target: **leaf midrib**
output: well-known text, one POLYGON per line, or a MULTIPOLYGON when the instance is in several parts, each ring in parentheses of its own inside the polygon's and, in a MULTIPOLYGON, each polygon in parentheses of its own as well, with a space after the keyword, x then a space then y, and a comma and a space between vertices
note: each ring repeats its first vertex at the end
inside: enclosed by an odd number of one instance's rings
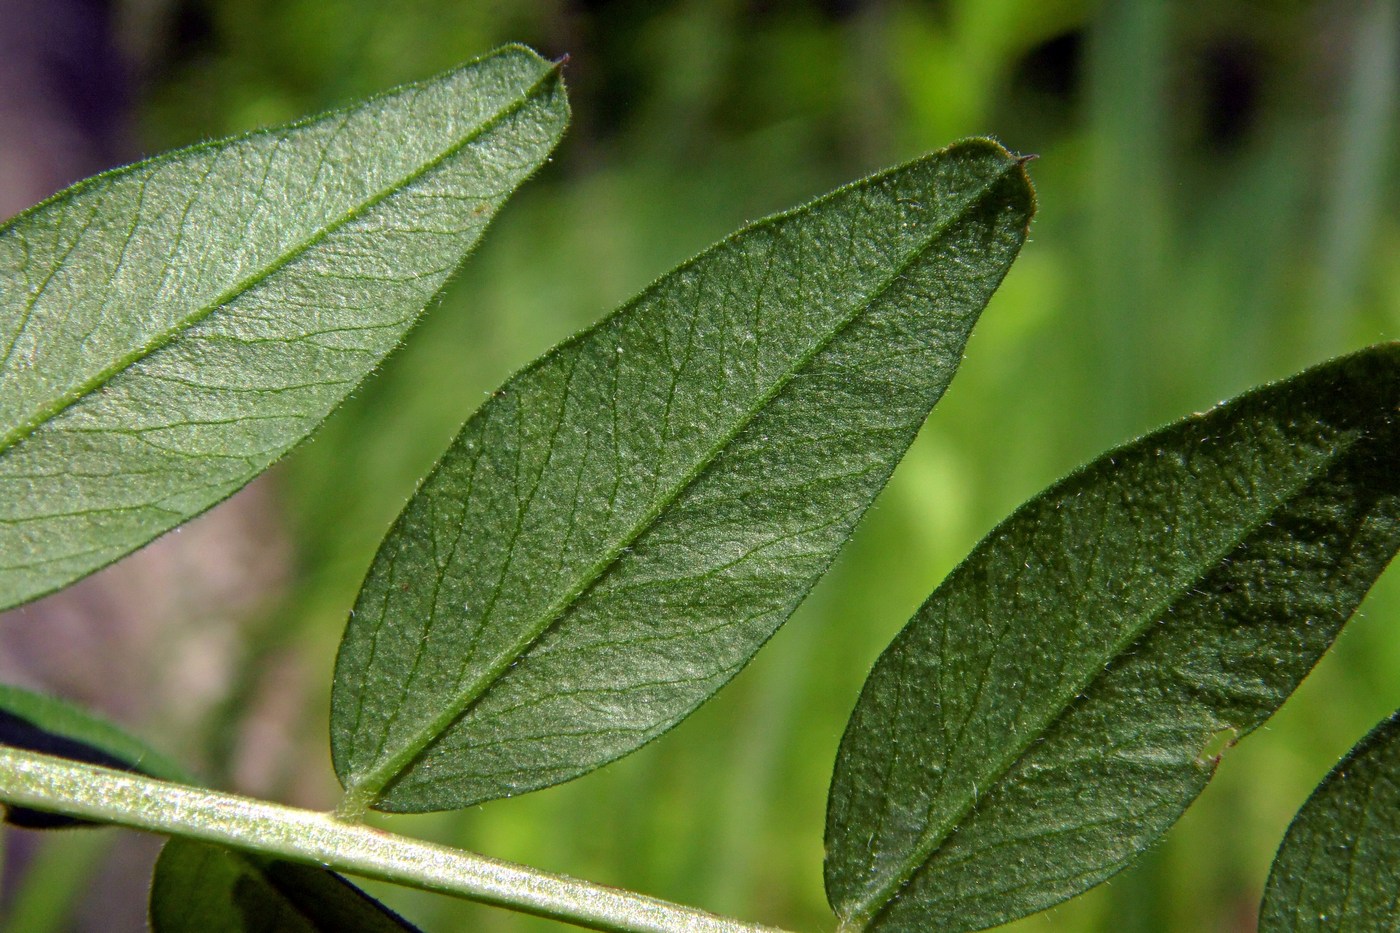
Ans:
MULTIPOLYGON (((937 226, 918 249, 847 315, 795 362, 696 462, 601 558, 584 572, 574 586, 544 611, 533 626, 498 655, 494 663, 436 716, 358 780, 348 783, 340 812, 350 818, 379 799, 385 787, 404 774, 420 754, 471 708, 514 662, 542 638, 591 589, 608 573, 641 535, 651 528, 672 505, 713 466, 721 453, 782 393, 796 375, 808 366, 877 301, 958 222, 970 214, 1006 175, 1019 169, 1023 163, 1012 157, 955 212, 937 226)), ((794 212, 779 215, 740 232, 735 237, 817 208, 839 196, 844 188, 794 212)), ((865 183, 908 169, 903 165, 865 183)), ((710 253, 711 249, 675 270, 684 269, 710 253)), ((579 337, 594 333, 592 329, 579 337)))
MULTIPOLYGON (((36 411, 32 416, 0 436, 0 458, 8 452, 46 424, 109 383, 132 366, 153 355, 226 305, 263 284, 338 230, 363 216, 430 173, 538 98, 542 89, 557 76, 559 68, 555 65, 546 71, 515 100, 434 157, 329 222, 286 250, 262 269, 229 287, 170 327, 164 330, 36 411)), ((303 127, 288 127, 293 132, 303 127)))
MULTIPOLYGON (((843 916, 843 923, 850 922, 853 930, 866 930, 893 903, 894 897, 929 861, 945 841, 955 835, 979 799, 972 795, 961 808, 935 826, 931 826, 922 833, 909 858, 886 874, 886 880, 869 895, 855 902, 853 908, 843 916)), ((1208 574, 1268 522, 1270 518, 1291 505, 1310 484, 1336 467, 1365 436, 1365 431, 1355 431, 1350 438, 1338 444, 1332 455, 1320 463, 1316 471, 1304 473, 1271 507, 1260 511, 1256 520, 1220 549, 1214 560, 1202 562, 1187 581, 1196 581, 1208 574)), ((1000 784, 1006 776, 1024 757, 1033 744, 1066 715, 1074 705, 1074 698, 1084 694, 1105 675, 1104 668, 1097 668, 1073 690, 1063 694, 1067 699, 1059 703, 1040 729, 1028 732, 1026 741, 1015 747, 990 774, 984 794, 1000 784)), ((1143 613, 1144 624, 1134 627, 1107 655, 1109 663, 1119 658, 1141 640, 1150 629, 1153 621, 1166 615, 1174 605, 1191 594, 1189 590, 1177 589, 1151 611, 1143 613)))

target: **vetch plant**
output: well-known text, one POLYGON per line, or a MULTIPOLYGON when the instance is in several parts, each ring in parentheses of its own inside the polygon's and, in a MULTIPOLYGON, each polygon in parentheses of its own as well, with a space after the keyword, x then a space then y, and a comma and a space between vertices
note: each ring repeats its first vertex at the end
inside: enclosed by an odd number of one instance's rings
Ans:
MULTIPOLYGON (((1022 245, 1035 207, 1024 158, 976 138, 885 171, 736 232, 512 377, 472 415, 386 535, 352 610, 336 663, 330 748, 345 797, 333 814, 308 812, 213 791, 133 737, 55 699, 0 689, 0 798, 18 826, 112 823, 170 835, 156 867, 149 917, 155 930, 411 930, 336 872, 398 882, 604 930, 729 931, 765 929, 692 908, 386 833, 363 824, 366 812, 450 810, 567 781, 629 753, 674 726, 740 671, 826 571, 953 377, 972 327, 1022 245)), ((935 591, 874 666, 839 747, 827 816, 826 892, 842 930, 979 930, 1047 908, 1105 880, 1161 836, 1210 780, 1224 747, 1258 727, 1304 678, 1400 546, 1400 344, 1342 357, 1111 450, 1029 501, 993 531, 935 591)), ((559 66, 510 47, 438 77, 317 118, 164 155, 81 182, 0 227, 0 592, 7 607, 33 599, 103 566, 227 496, 304 438, 406 333, 510 192, 546 158, 568 120, 559 66)), ((1260 928, 1390 929, 1400 920, 1394 893, 1400 866, 1399 768, 1393 719, 1364 740, 1299 813, 1269 882, 1260 928)))

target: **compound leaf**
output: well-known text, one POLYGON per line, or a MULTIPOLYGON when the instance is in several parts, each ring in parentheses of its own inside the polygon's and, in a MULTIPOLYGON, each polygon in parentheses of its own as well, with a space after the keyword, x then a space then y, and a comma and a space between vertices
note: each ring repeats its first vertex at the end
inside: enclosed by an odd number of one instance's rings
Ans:
POLYGON ((1032 499, 992 532, 932 595, 873 667, 841 744, 829 799, 826 874, 828 897, 846 929, 971 931, 998 924, 1063 901, 1119 870, 1170 826, 1211 777, 1224 746, 1257 727, 1279 706, 1323 653, 1400 544, 1400 344, 1389 344, 1329 363, 1165 428, 1106 455, 1032 499))
POLYGON ((1326 777, 1293 820, 1274 862, 1264 896, 1259 925, 1261 933, 1306 930, 1365 931, 1394 931, 1400 928, 1400 715, 1399 711, 1373 729, 1326 777))
POLYGON ((417 928, 334 872, 282 860, 272 859, 188 839, 173 838, 164 845, 156 864, 149 901, 150 924, 153 933, 406 933, 416 933, 417 928))
POLYGON ((667 730, 732 677, 786 618, 827 567, 957 369, 970 328, 1022 244, 1034 202, 1021 160, 990 141, 972 140, 853 184, 800 209, 752 225, 673 271, 608 319, 552 351, 511 380, 473 416, 395 524, 373 563, 340 647, 334 690, 332 736, 336 770, 347 789, 346 814, 369 805, 404 812, 458 807, 567 780, 618 757, 667 730))
POLYGON ((546 158, 568 117, 558 69, 524 48, 508 48, 430 80, 306 121, 170 153, 82 181, 0 227, 0 609, 27 601, 98 569, 233 493, 310 432, 396 344, 473 244, 504 198, 546 158))

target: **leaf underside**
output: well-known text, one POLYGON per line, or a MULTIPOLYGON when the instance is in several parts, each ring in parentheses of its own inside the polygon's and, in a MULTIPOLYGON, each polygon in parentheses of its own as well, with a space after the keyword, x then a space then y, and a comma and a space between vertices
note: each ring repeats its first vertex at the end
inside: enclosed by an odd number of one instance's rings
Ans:
POLYGON ((546 158, 568 118, 558 69, 524 48, 510 48, 431 79, 307 121, 173 152, 81 182, 0 227, 0 609, 30 600, 103 566, 233 493, 310 432, 397 343, 473 244, 504 198, 546 158))
POLYGON ((244 853, 188 839, 173 838, 164 845, 156 864, 148 906, 152 933, 382 933, 416 933, 417 928, 337 874, 323 869, 244 853))
POLYGON ((336 769, 352 800, 399 812, 450 808, 559 783, 625 754, 670 728, 734 675, 800 602, 843 543, 953 375, 971 327, 1024 239, 1034 201, 1020 161, 992 142, 976 139, 833 192, 810 205, 750 226, 668 275, 611 317, 552 351, 506 384, 472 417, 394 526, 372 566, 341 645, 334 688, 332 738, 336 769))
POLYGON ((1259 933, 1324 930, 1389 933, 1400 929, 1400 711, 1396 712, 1358 743, 1321 783, 1292 822, 1273 865, 1261 908, 1259 933))
POLYGON ((841 744, 829 799, 826 874, 828 896, 846 929, 959 931, 985 928, 1043 909, 1090 887, 1119 870, 1169 827, 1209 780, 1219 759, 1209 749, 1252 731, 1280 705, 1322 654, 1400 545, 1400 345, 1390 344, 1337 360, 1161 430, 1104 456, 1030 501, 990 534, 933 594, 873 667, 841 744))

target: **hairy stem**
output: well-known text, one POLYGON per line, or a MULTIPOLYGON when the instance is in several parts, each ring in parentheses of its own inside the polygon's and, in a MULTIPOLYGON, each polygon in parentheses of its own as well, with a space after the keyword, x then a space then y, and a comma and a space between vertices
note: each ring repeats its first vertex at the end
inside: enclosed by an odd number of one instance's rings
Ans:
POLYGON ((783 933, 773 928, 745 923, 627 891, 581 881, 343 821, 331 815, 183 785, 7 747, 0 747, 0 801, 127 827, 206 841, 473 900, 598 930, 641 933, 783 933))

